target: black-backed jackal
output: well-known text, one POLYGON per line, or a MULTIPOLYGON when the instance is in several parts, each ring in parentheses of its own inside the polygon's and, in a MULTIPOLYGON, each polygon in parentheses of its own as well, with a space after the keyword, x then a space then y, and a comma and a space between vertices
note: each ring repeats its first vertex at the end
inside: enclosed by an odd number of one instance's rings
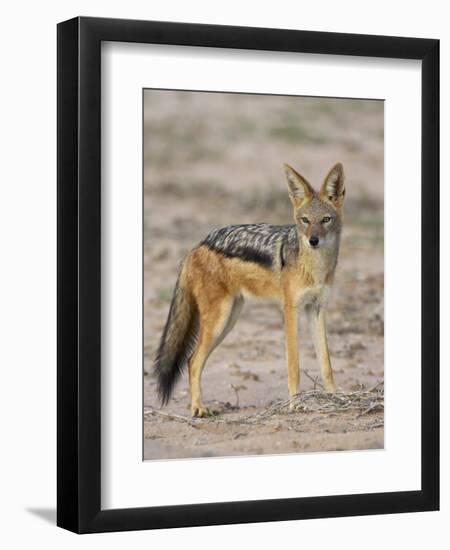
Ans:
POLYGON ((192 416, 205 416, 208 412, 202 401, 200 381, 202 371, 209 356, 234 326, 246 297, 257 297, 275 299, 280 303, 284 313, 285 335, 289 395, 298 394, 300 381, 297 335, 297 308, 303 305, 309 318, 311 331, 325 389, 329 392, 335 392, 335 388, 327 343, 325 320, 325 307, 337 263, 342 223, 342 210, 345 192, 343 167, 339 162, 328 173, 318 194, 305 179, 290 166, 284 165, 289 193, 294 211, 294 225, 272 225, 266 224, 234 225, 215 230, 188 254, 182 264, 174 292, 168 316, 155 361, 159 395, 163 404, 167 403, 177 379, 186 363, 188 366, 192 416))

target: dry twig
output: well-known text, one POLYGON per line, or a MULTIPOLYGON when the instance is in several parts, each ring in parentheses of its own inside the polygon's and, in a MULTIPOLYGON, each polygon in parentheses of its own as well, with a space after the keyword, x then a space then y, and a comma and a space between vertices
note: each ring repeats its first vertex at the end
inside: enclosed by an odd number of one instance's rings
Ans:
POLYGON ((319 386, 322 390, 324 389, 323 385, 319 382, 318 381, 318 376, 317 376, 314 378, 309 374, 307 370, 305 370, 304 373, 313 383, 314 385, 313 389, 316 390, 316 387, 319 386))

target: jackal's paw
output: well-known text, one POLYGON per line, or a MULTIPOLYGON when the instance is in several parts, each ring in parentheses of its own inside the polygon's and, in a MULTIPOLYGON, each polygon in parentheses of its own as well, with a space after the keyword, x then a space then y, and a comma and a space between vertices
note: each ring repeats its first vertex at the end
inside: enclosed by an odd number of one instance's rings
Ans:
POLYGON ((294 394, 290 395, 290 401, 289 406, 288 408, 289 412, 294 412, 296 409, 296 402, 295 398, 299 396, 299 393, 294 394))
POLYGON ((328 393, 336 393, 337 389, 335 383, 333 382, 326 382, 324 383, 325 391, 328 393))
POLYGON ((210 416, 211 414, 210 410, 206 407, 202 405, 195 405, 191 406, 191 413, 192 417, 196 417, 200 418, 210 416))

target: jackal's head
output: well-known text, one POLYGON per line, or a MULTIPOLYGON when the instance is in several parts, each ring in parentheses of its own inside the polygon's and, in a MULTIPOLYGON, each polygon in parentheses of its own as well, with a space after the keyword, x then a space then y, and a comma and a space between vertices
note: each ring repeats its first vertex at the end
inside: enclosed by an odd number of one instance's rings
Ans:
POLYGON ((299 235, 304 245, 315 249, 323 246, 336 244, 342 227, 342 211, 345 193, 343 165, 337 162, 328 173, 318 194, 312 187, 305 178, 288 165, 284 165, 288 186, 290 198, 294 208, 294 219, 298 229, 299 235))

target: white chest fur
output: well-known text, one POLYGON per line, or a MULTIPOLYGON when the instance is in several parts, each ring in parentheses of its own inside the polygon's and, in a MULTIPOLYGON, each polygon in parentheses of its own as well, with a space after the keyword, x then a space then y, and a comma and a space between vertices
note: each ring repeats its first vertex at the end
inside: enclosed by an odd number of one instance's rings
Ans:
POLYGON ((298 307, 304 307, 308 305, 319 307, 325 306, 328 300, 330 292, 330 286, 326 284, 317 284, 310 287, 300 289, 296 297, 296 302, 298 307))

